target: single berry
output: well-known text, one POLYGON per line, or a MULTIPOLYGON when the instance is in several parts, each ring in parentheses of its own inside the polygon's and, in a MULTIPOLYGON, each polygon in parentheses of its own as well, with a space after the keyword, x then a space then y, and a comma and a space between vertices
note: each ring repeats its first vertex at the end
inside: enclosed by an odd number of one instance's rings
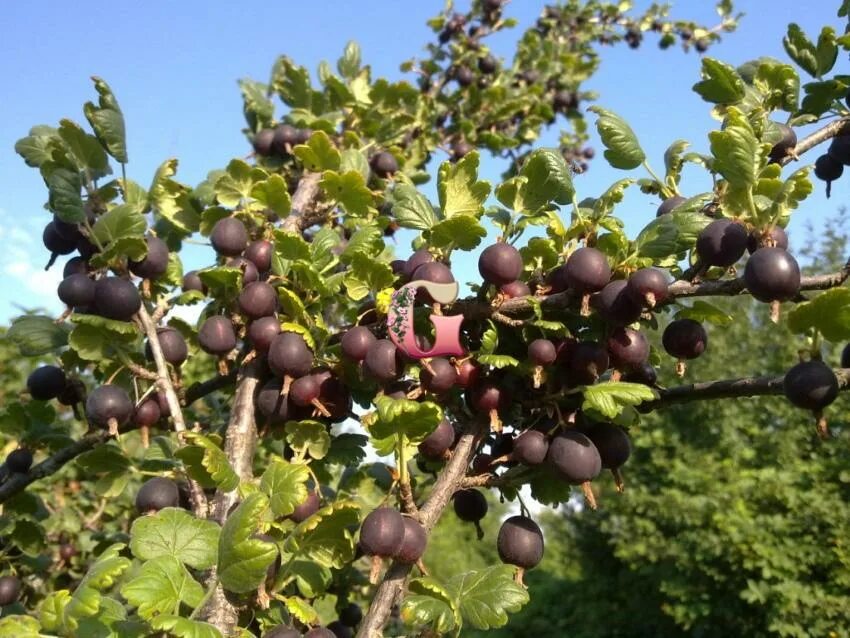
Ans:
POLYGON ((279 319, 274 316, 266 316, 255 320, 250 323, 248 327, 247 334, 248 339, 255 350, 259 353, 266 353, 275 337, 279 334, 281 329, 279 319))
POLYGON ((457 383, 458 386, 464 388, 468 388, 476 384, 480 376, 480 367, 471 359, 465 359, 457 365, 458 376, 457 383))
POLYGON ((572 347, 567 363, 567 378, 573 385, 592 385, 609 368, 610 360, 606 348, 595 342, 579 342, 572 347))
POLYGON ((27 389, 34 400, 46 401, 55 398, 62 392, 66 385, 66 376, 63 370, 56 366, 50 365, 46 365, 38 368, 31 373, 27 379, 27 389))
POLYGON ((575 92, 568 90, 560 90, 555 93, 553 100, 553 106, 555 111, 563 113, 577 108, 579 102, 577 94, 575 92))
POLYGON ((839 389, 838 381, 832 369, 820 360, 812 360, 799 363, 792 367, 785 375, 783 387, 786 398, 794 405, 801 408, 812 410, 820 410, 832 403, 837 397, 839 389))
POLYGON ((63 270, 63 278, 66 278, 74 274, 80 274, 87 275, 89 272, 89 267, 88 263, 83 257, 76 256, 69 259, 66 263, 63 270))
POLYGON ((427 543, 427 535, 421 524, 409 517, 403 517, 404 531, 402 543, 400 548, 393 557, 403 563, 411 564, 415 563, 421 558, 425 551, 427 543))
POLYGON ((453 505, 456 515, 462 520, 468 522, 477 522, 484 518, 488 511, 488 504, 483 493, 478 490, 472 489, 463 489, 455 492, 453 496, 453 505))
POLYGON ((850 368, 850 344, 847 344, 842 351, 840 363, 842 368, 850 368))
POLYGON ((302 638, 301 632, 293 627, 286 625, 278 625, 263 634, 262 638, 302 638))
POLYGON ((601 459, 598 451, 593 443, 586 435, 574 430, 567 430, 556 435, 550 443, 546 458, 547 462, 562 479, 572 484, 579 484, 593 480, 601 470, 601 459))
POLYGON ((266 157, 270 156, 272 153, 272 147, 274 135, 274 131, 271 129, 261 129, 254 137, 252 143, 254 150, 259 156, 266 157))
POLYGON ((537 466, 544 462, 548 451, 549 444, 546 436, 542 431, 530 429, 519 435, 514 441, 512 455, 514 460, 526 466, 537 466))
POLYGON ((394 155, 386 151, 382 151, 377 153, 370 158, 370 167, 374 174, 381 179, 385 179, 390 177, 399 170, 398 163, 394 155))
POLYGON ((270 270, 272 257, 274 251, 274 247, 272 243, 266 240, 257 240, 249 244, 245 250, 244 254, 245 258, 252 262, 259 272, 266 272, 270 270))
POLYGON ((297 523, 301 523, 314 514, 320 509, 321 503, 321 499, 319 493, 314 490, 310 490, 306 499, 294 508, 293 512, 289 516, 290 519, 297 523))
POLYGON ((585 247, 572 252, 565 265, 564 275, 567 285, 579 294, 585 294, 601 290, 611 279, 611 269, 605 254, 595 248, 585 247))
POLYGON ((28 472, 33 462, 33 455, 31 451, 25 448, 18 448, 9 453, 6 459, 6 466, 9 471, 13 473, 19 473, 23 474, 28 472))
POLYGON ((505 388, 495 380, 489 379, 484 379, 466 389, 467 403, 474 409, 482 412, 487 413, 505 408, 510 402, 509 394, 505 388))
POLYGON ((201 348, 207 353, 219 356, 225 355, 232 351, 236 346, 237 341, 235 331, 232 323, 229 318, 219 315, 213 315, 205 320, 198 332, 198 341, 201 348))
POLYGON ((454 78, 460 87, 469 87, 475 80, 475 76, 472 70, 464 66, 462 66, 455 69, 454 74, 454 78))
POLYGON ((403 372, 404 367, 399 351, 393 342, 387 339, 376 340, 376 341, 369 346, 364 362, 364 369, 371 377, 380 382, 388 382, 399 378, 403 372))
POLYGON ((418 445, 418 451, 421 455, 430 460, 441 460, 454 442, 455 432, 449 421, 444 418, 440 422, 435 429, 418 445))
POLYGON ((497 59, 493 56, 489 54, 485 56, 478 59, 478 67, 481 72, 485 74, 492 74, 496 72, 498 68, 498 63, 497 59))
POLYGON ((356 603, 350 603, 339 610, 339 621, 349 627, 356 627, 362 619, 363 615, 361 608, 356 603))
POLYGON ((673 212, 680 205, 687 201, 688 199, 679 195, 675 195, 662 201, 657 210, 656 217, 660 217, 673 212))
POLYGON ((615 326, 626 326, 637 321, 643 311, 642 305, 636 302, 627 290, 629 282, 624 279, 616 279, 590 298, 590 303, 602 319, 615 326))
POLYGON ((458 161, 476 149, 475 147, 466 140, 456 140, 451 147, 451 153, 453 161, 458 161))
POLYGON ((607 347, 612 365, 621 370, 637 367, 646 361, 649 355, 649 344, 643 333, 632 329, 619 327, 612 332, 607 341, 607 347))
MULTIPOLYGON (((188 358, 188 347, 182 334, 176 329, 172 327, 163 327, 157 329, 157 334, 161 350, 166 361, 171 364, 178 367, 188 358)), ((153 356, 149 341, 145 347, 145 354, 147 359, 153 361, 153 356)))
POLYGON ((412 279, 414 272, 422 265, 434 261, 434 256, 427 248, 423 248, 416 251, 406 260, 403 273, 407 279, 412 279))
POLYGON ((793 128, 785 124, 775 123, 780 133, 780 139, 772 148, 769 155, 771 162, 779 162, 791 154, 794 150, 797 144, 797 136, 793 128))
POLYGON ((60 559, 67 562, 72 558, 78 554, 77 548, 71 543, 62 543, 59 547, 58 551, 60 559))
POLYGON ((290 124, 281 124, 274 131, 272 142, 272 149, 275 154, 282 157, 287 156, 290 152, 292 146, 298 144, 299 140, 298 130, 290 124))
POLYGON ((789 245, 788 236, 786 232, 782 227, 773 225, 767 231, 752 230, 749 235, 747 248, 749 253, 751 254, 761 247, 775 247, 787 250, 789 245))
POLYGON ((531 291, 528 285, 522 281, 518 280, 500 286, 500 292, 507 298, 519 298, 529 296, 531 295, 531 291))
POLYGON ((377 340, 373 333, 366 326, 355 326, 347 331, 343 336, 340 343, 343 355, 353 361, 364 361, 369 349, 377 340))
POLYGON ((784 249, 776 247, 765 247, 757 250, 752 254, 747 262, 744 273, 744 281, 749 291, 753 297, 762 302, 787 301, 796 297, 799 292, 801 279, 801 274, 799 266, 793 256, 784 249))
POLYGON ((662 344, 666 352, 677 359, 693 359, 698 357, 705 351, 708 341, 707 333, 701 324, 693 319, 684 318, 672 321, 665 329, 662 336, 662 344))
POLYGON ((623 428, 612 423, 604 422, 598 422, 583 430, 584 434, 592 441, 600 456, 602 468, 609 469, 617 469, 626 463, 631 454, 632 449, 630 438, 623 428))
POLYGON ((354 634, 351 629, 340 621, 336 620, 328 624, 326 628, 322 629, 318 628, 311 630, 308 634, 312 638, 329 638, 332 636, 335 638, 353 638, 354 634), (314 633, 318 631, 329 632, 331 633, 314 633))
POLYGON ((138 427, 149 427, 155 425, 160 419, 162 415, 158 401, 154 398, 147 398, 134 409, 133 419, 133 424, 138 427))
POLYGON ((719 219, 712 222, 701 231, 697 239, 696 250, 703 263, 710 266, 727 267, 732 265, 742 257, 746 249, 748 241, 748 233, 742 224, 728 219, 719 219))
POLYGON ((387 507, 381 507, 369 513, 363 521, 360 531, 360 545, 365 555, 389 558, 397 554, 401 548, 404 540, 405 528, 403 517, 397 510, 387 507))
POLYGON ((136 275, 144 279, 154 280, 165 274, 168 267, 170 253, 166 244, 160 239, 156 237, 150 236, 146 238, 147 248, 147 255, 140 261, 129 260, 128 265, 131 272, 136 275))
POLYGON ((542 559, 544 550, 544 541, 542 532, 537 524, 529 518, 519 515, 507 518, 500 528, 497 539, 497 548, 500 559, 507 564, 514 565, 523 569, 531 569, 538 565, 542 559))
POLYGON ((627 371, 623 377, 623 381, 635 383, 639 383, 650 386, 654 386, 657 382, 657 370, 648 362, 644 362, 627 371))
POLYGON ((528 357, 532 364, 539 366, 548 366, 555 362, 557 355, 557 351, 553 342, 548 339, 541 339, 533 340, 528 346, 528 357))
POLYGON ((134 405, 126 391, 122 388, 115 385, 105 384, 94 389, 89 395, 86 402, 86 416, 89 423, 104 429, 110 427, 110 421, 114 419, 119 427, 125 425, 133 415, 134 405))
POLYGON ((218 221, 213 228, 210 238, 213 247, 217 253, 226 256, 238 256, 244 251, 248 244, 248 235, 247 230, 243 222, 233 217, 226 217, 218 221))
POLYGON ((289 376, 298 377, 306 375, 310 370, 313 364, 313 353, 302 336, 293 332, 282 332, 272 341, 268 353, 268 361, 273 373, 279 377, 289 376))
POLYGON ((45 226, 42 237, 45 248, 54 255, 66 255, 72 253, 77 248, 77 238, 68 239, 62 236, 55 223, 51 222, 45 226))
POLYGON ((641 268, 631 275, 627 281, 626 294, 635 302, 646 308, 652 308, 665 301, 668 296, 668 280, 664 272, 656 268, 641 268))
POLYGON ((523 269, 522 257, 517 249, 506 243, 500 242, 486 248, 480 255, 478 265, 480 274, 486 282, 499 286, 510 283, 518 279, 523 269))
POLYGON ((201 292, 206 295, 207 291, 207 287, 202 281, 197 272, 194 270, 186 273, 183 278, 182 283, 182 291, 187 292, 193 290, 201 292))
POLYGON ((65 277, 60 283, 57 289, 57 294, 60 300, 68 306, 72 308, 83 308, 91 306, 94 302, 96 284, 87 274, 77 273, 65 277))
POLYGON ((141 487, 136 495, 135 504, 137 511, 142 514, 150 512, 156 512, 168 507, 179 507, 180 496, 178 487, 176 483, 168 478, 160 477, 155 477, 146 481, 141 487))
POLYGON ((834 159, 840 162, 845 166, 850 166, 850 136, 844 135, 833 138, 829 148, 828 153, 834 159))
POLYGON ((98 280, 95 287, 94 305, 98 314, 106 318, 123 321, 129 321, 139 310, 141 306, 141 297, 137 288, 134 284, 125 278, 107 276, 98 280))
POLYGON ((423 365, 419 376, 421 384, 424 389, 435 394, 442 394, 452 389, 457 383, 458 374, 456 369, 447 359, 440 357, 435 357, 430 359, 427 367, 423 365))
POLYGON ((245 286, 240 293, 237 301, 240 311, 251 319, 256 319, 273 315, 277 311, 278 301, 277 291, 271 284, 261 281, 256 281, 245 286))
POLYGON ((831 193, 831 183, 842 176, 844 167, 841 161, 837 160, 831 155, 826 154, 819 157, 815 163, 815 176, 822 181, 827 182, 827 198, 831 193))
POLYGON ((242 271, 242 278, 241 282, 243 287, 251 283, 257 282, 259 279, 259 271, 252 261, 249 260, 244 257, 239 256, 227 260, 226 265, 227 267, 237 269, 242 271))
POLYGON ((0 606, 6 606, 17 602, 20 596, 22 583, 18 577, 14 576, 4 576, 0 578, 0 606))

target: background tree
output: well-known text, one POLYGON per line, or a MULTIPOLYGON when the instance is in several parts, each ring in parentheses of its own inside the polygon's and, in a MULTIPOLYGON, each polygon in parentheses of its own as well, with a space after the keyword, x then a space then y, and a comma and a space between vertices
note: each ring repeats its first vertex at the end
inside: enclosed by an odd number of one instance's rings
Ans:
MULTIPOLYGON (((396 611, 398 632, 444 633, 501 626, 529 600, 523 577, 542 560, 543 536, 518 493, 525 484, 542 506, 567 502, 575 486, 595 508, 592 482, 604 467, 618 473, 630 446, 624 426, 638 427, 641 412, 701 399, 784 394, 827 435, 827 407, 847 382, 847 372, 822 363, 822 342, 847 340, 845 269, 801 278, 781 228, 812 189, 807 166, 782 177, 782 166, 845 130, 847 84, 841 74, 826 80, 847 40, 826 27, 815 44, 791 26, 785 45, 794 62, 813 77, 800 104, 800 80, 793 66, 766 58, 735 68, 707 57, 696 91, 724 119, 706 154, 688 153, 680 140, 666 152, 664 176, 654 173, 632 129, 614 113, 592 106, 609 165, 620 170, 645 169, 647 177, 621 179, 598 197, 579 198, 570 176, 589 156, 580 105, 593 99, 580 85, 597 67, 596 45, 624 41, 635 49, 647 31, 702 51, 736 23, 730 2, 719 3, 720 24, 710 28, 668 18, 664 6, 633 17, 622 6, 591 2, 544 8, 540 21, 524 35, 510 64, 490 55, 484 38, 511 25, 500 2, 482 1, 463 14, 450 8, 431 22, 437 39, 425 58, 402 66, 419 76, 419 85, 373 78, 352 43, 335 66, 321 65, 315 85, 308 71, 284 56, 276 60, 269 83, 241 82, 252 162, 235 159, 193 189, 175 180, 176 160, 164 161, 147 190, 129 177, 123 114, 108 84, 95 77, 97 99, 82 108, 92 133, 70 120, 33 128, 15 150, 44 177, 52 219, 43 232, 51 263, 71 253, 58 294, 69 309, 60 319, 33 314, 14 321, 7 336, 23 355, 43 358, 26 383, 29 395, 4 407, 18 449, 7 457, 0 496, 7 519, 11 576, 0 583, 3 602, 37 612, 0 618, 0 632, 12 634, 217 636, 222 635, 379 635, 396 611), (785 319, 807 354, 787 375, 655 388, 655 367, 663 361, 644 334, 665 323, 662 344, 679 374, 707 348, 703 322, 728 323, 726 312, 700 298, 746 293, 767 304, 778 321, 781 301, 794 302, 785 319), (437 578, 420 560, 436 523, 450 503, 461 519, 479 527, 487 509, 484 486, 521 507, 495 535, 501 564, 437 578), (421 348, 427 348, 429 314, 463 315, 464 357, 409 357, 391 340, 386 317, 404 308, 410 298, 421 348), (452 284, 451 258, 478 247, 487 234, 486 219, 500 238, 482 251, 473 296, 446 305, 403 285, 409 280, 452 284), (612 212, 633 184, 662 201, 658 217, 631 241, 612 212), (56 497, 81 493, 79 510, 46 511, 51 500, 24 489, 56 471, 68 472, 56 497), (44 562, 38 539, 74 534, 90 529, 82 544, 58 552, 58 565, 85 568, 58 578, 44 562), (216 254, 212 267, 183 274, 178 253, 196 232, 208 238, 216 254), (708 170, 714 189, 685 199, 678 190, 685 162, 708 170), (436 172, 438 207, 417 191, 432 153, 442 146, 452 155, 436 172), (533 149, 533 140, 561 112, 572 124, 559 149, 533 149), (511 160, 498 187, 478 178, 479 149, 511 160), (396 262, 383 237, 401 227, 415 232, 413 256, 396 262), (797 144, 794 130, 767 117, 781 109, 792 125, 835 120, 797 144), (174 307, 204 302, 196 326, 172 316, 174 307), (392 466, 363 463, 369 449, 394 458, 392 466), (752 255, 740 277, 731 269, 749 247, 752 255), (288 108, 277 118, 274 95, 288 108), (353 416, 363 429, 340 426, 353 416), (350 606, 362 596, 368 611, 350 606)), ((836 140, 817 175, 844 157, 836 140)))

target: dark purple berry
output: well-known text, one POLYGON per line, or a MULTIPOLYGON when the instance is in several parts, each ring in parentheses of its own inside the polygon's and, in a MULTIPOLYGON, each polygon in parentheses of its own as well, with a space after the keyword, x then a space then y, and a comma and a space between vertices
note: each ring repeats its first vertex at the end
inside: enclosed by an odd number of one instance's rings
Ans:
POLYGON ((701 324, 693 319, 685 318, 672 321, 665 329, 662 336, 662 344, 664 348, 670 355, 679 359, 693 359, 698 357, 705 351, 708 341, 707 333, 701 324))

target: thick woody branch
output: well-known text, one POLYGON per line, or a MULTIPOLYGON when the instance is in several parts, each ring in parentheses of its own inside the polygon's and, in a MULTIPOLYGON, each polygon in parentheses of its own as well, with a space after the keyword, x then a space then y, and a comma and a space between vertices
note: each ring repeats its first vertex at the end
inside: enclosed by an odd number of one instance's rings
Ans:
MULTIPOLYGON (((783 394, 784 375, 770 377, 764 376, 693 383, 660 390, 658 399, 640 404, 637 408, 642 412, 649 412, 675 404, 706 400, 762 396, 779 395, 783 394)), ((850 369, 834 369, 838 381, 840 390, 845 391, 850 389, 850 369)))
MULTIPOLYGON (((167 363, 164 357, 157 333, 156 325, 143 303, 137 315, 146 335, 157 369, 157 384, 164 392, 174 425, 174 428, 178 435, 186 431, 186 426, 178 396, 171 381, 167 363)), ((207 518, 207 501, 203 490, 197 482, 191 479, 188 481, 191 502, 193 511, 198 518, 207 518)))
POLYGON ((321 189, 319 184, 321 177, 321 173, 311 173, 305 172, 299 181, 298 186, 292 198, 291 205, 291 213, 283 221, 281 226, 283 230, 296 233, 324 220, 328 212, 329 207, 327 203, 321 201, 321 189))
MULTIPOLYGON (((455 491, 459 488, 474 453, 476 434, 470 430, 460 437, 451 458, 437 479, 426 502, 419 511, 419 519, 426 531, 430 533, 455 491)), ((386 573, 373 598, 370 607, 361 624, 356 638, 379 638, 382 634, 382 630, 391 612, 393 605, 397 603, 403 591, 406 579, 412 566, 394 561, 386 573)))
POLYGON ((202 382, 195 383, 186 390, 184 402, 187 406, 204 397, 216 391, 227 387, 233 384, 236 379, 236 372, 235 370, 225 375, 218 375, 202 382))
POLYGON ((27 486, 36 481, 56 473, 66 464, 78 456, 108 441, 111 435, 106 431, 95 431, 87 434, 78 441, 60 450, 40 463, 34 466, 26 473, 12 473, 0 486, 0 505, 16 494, 24 490, 27 486))
POLYGON ((797 143, 793 154, 781 161, 782 165, 788 164, 799 156, 824 142, 838 136, 846 135, 850 134, 850 118, 842 118, 829 123, 797 143))

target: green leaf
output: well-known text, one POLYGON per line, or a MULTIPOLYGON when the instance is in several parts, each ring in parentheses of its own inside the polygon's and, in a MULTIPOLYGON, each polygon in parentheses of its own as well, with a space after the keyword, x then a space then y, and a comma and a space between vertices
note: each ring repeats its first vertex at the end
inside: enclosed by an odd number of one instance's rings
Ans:
POLYGON ((326 132, 320 130, 313 132, 307 144, 298 145, 293 148, 293 154, 300 159, 306 170, 315 172, 328 171, 336 171, 340 170, 341 156, 326 132))
POLYGON ((789 329, 796 333, 805 333, 812 329, 817 329, 828 341, 841 342, 850 339, 850 288, 834 288, 820 294, 811 301, 801 303, 788 313, 787 318, 789 329))
MULTIPOLYGON (((87 361, 100 362, 112 359, 119 353, 130 353, 138 338, 138 334, 127 334, 123 331, 111 329, 114 322, 110 320, 105 320, 99 325, 93 325, 86 323, 78 323, 71 332, 68 338, 68 344, 77 354, 80 358, 87 361)), ((133 325, 122 322, 126 325, 133 325)))
POLYGON ((306 601, 300 598, 292 596, 285 599, 284 604, 289 614, 293 617, 297 619, 302 623, 308 625, 316 623, 318 619, 318 614, 314 608, 306 601))
POLYGON ((654 219, 639 233, 634 242, 634 247, 638 256, 651 259, 656 263, 672 255, 680 254, 694 246, 699 232, 713 220, 700 212, 674 212, 654 219))
POLYGON ((686 140, 676 140, 666 150, 664 156, 666 173, 665 175, 667 183, 671 183, 678 184, 681 176, 681 172, 683 164, 682 154, 690 145, 686 140))
POLYGON ((33 616, 13 615, 4 616, 0 621, 0 638, 44 638, 44 634, 41 633, 39 622, 33 616))
MULTIPOLYGON (((185 448, 194 447, 203 450, 200 460, 201 465, 218 488, 226 492, 232 491, 239 486, 239 477, 231 467, 226 455, 216 443, 206 436, 195 432, 186 432, 185 437, 192 445, 185 448)), ((185 462, 186 458, 180 457, 185 462)))
POLYGON ((456 612, 453 605, 454 602, 448 592, 434 579, 429 576, 410 580, 409 587, 410 594, 404 598, 401 608, 401 617, 405 624, 414 626, 425 625, 429 626, 439 634, 446 634, 456 627, 456 612))
POLYGON ((149 620, 158 614, 178 613, 181 602, 194 607, 200 603, 204 595, 203 587, 190 575, 183 564, 172 556, 160 556, 144 563, 135 576, 121 587, 121 595, 133 606, 138 608, 137 613, 143 618, 149 620))
POLYGON ((256 538, 260 525, 270 508, 268 497, 260 492, 253 492, 229 515, 223 526, 219 543, 218 562, 218 577, 226 590, 236 593, 247 593, 255 590, 265 578, 267 569, 278 555, 278 549, 275 544, 256 538))
POLYGON ((467 251, 476 248, 487 234, 486 230, 473 216, 460 215, 439 222, 431 228, 430 241, 431 245, 438 248, 456 248, 467 251))
POLYGON ((242 286, 243 273, 240 268, 224 266, 219 266, 198 271, 197 273, 202 282, 208 289, 208 296, 218 299, 225 300, 235 298, 241 290, 242 286))
POLYGON ((797 24, 793 23, 788 25, 787 34, 783 40, 783 44, 786 52, 794 61, 799 66, 809 74, 816 77, 819 75, 819 68, 818 53, 815 46, 797 24))
POLYGON ((764 95, 763 102, 766 109, 770 110, 778 108, 791 113, 796 112, 799 100, 800 79, 797 73, 792 66, 778 62, 763 62, 758 67, 754 80, 754 86, 764 95))
POLYGON ((73 157, 79 169, 86 172, 92 180, 106 175, 110 172, 107 154, 96 137, 88 134, 76 123, 67 119, 61 119, 58 133, 73 157))
MULTIPOLYGON (((142 239, 147 228, 145 217, 130 204, 121 204, 113 208, 98 218, 93 227, 93 235, 102 245, 106 246, 119 239, 137 237, 142 239)), ((137 260, 144 257, 146 250, 142 255, 134 254, 129 257, 137 260)))
POLYGON ((309 71, 305 68, 296 64, 283 55, 276 61, 272 74, 272 87, 289 107, 310 110, 312 103, 313 93, 311 85, 309 71))
POLYGON ((393 191, 393 205, 392 209, 393 215, 401 227, 419 230, 429 230, 437 223, 438 219, 433 207, 426 197, 419 192, 414 186, 407 184, 398 184, 393 191))
POLYGON ((319 184, 330 199, 334 200, 341 204, 349 215, 363 216, 367 215, 373 207, 373 195, 366 185, 363 175, 355 171, 349 171, 341 174, 331 171, 325 171, 319 184))
POLYGON ((260 483, 260 490, 268 495, 271 509, 276 518, 287 516, 293 512, 296 506, 304 502, 308 495, 307 485, 310 475, 306 465, 298 463, 291 463, 284 460, 275 460, 267 468, 263 474, 260 483))
POLYGON ((339 168, 340 172, 354 171, 359 173, 363 176, 364 180, 368 182, 370 172, 370 168, 366 157, 363 152, 355 149, 344 149, 341 154, 341 158, 339 168))
MULTIPOLYGON (((70 590, 63 589, 49 593, 41 602, 38 609, 38 618, 41 625, 46 631, 56 632, 62 628, 64 623, 64 610, 71 598, 70 590)), ((0 636, 4 635, 0 630, 0 636)))
POLYGON ((310 245, 298 234, 280 230, 274 230, 274 240, 275 250, 279 258, 286 261, 305 260, 310 260, 310 245))
POLYGON ((324 507, 296 527, 286 541, 285 550, 289 553, 312 560, 327 568, 341 569, 354 558, 354 538, 351 529, 356 529, 359 525, 359 515, 360 509, 357 504, 349 501, 337 501, 331 505, 324 507))
POLYGON ((178 167, 178 159, 169 159, 159 166, 149 190, 149 198, 150 204, 154 211, 169 222, 184 234, 190 234, 200 229, 201 217, 191 201, 191 189, 173 179, 178 167))
POLYGON ((716 104, 727 105, 737 104, 745 97, 745 86, 743 80, 733 66, 712 58, 704 57, 702 61, 701 77, 704 79, 693 86, 693 90, 706 101, 716 104))
POLYGON ((241 79, 239 84, 243 99, 243 108, 246 118, 252 131, 258 131, 271 126, 274 118, 274 104, 267 94, 268 87, 264 83, 246 79, 241 79))
POLYGON ((380 396, 375 398, 375 404, 377 408, 377 420, 370 425, 369 432, 375 438, 380 439, 390 436, 404 435, 411 443, 418 444, 434 430, 443 418, 443 413, 440 407, 429 401, 419 402, 406 399, 394 399, 387 396, 380 396))
POLYGON ((502 354, 479 354, 476 359, 482 364, 493 367, 498 369, 502 369, 508 367, 515 367, 519 365, 520 361, 514 357, 502 354))
POLYGON ((290 446, 302 457, 306 454, 315 459, 325 458, 330 446, 330 436, 325 425, 317 421, 308 420, 290 421, 285 424, 286 439, 290 446))
POLYGON ((22 356, 38 356, 57 351, 68 344, 69 327, 64 324, 56 324, 51 317, 39 315, 27 315, 13 319, 11 325, 6 332, 5 338, 16 346, 22 356))
POLYGON ((293 560, 288 565, 288 572, 295 577, 297 586, 301 594, 307 598, 315 598, 325 592, 333 577, 331 570, 324 566, 307 560, 293 560))
POLYGON ((346 46, 343 55, 337 62, 337 69, 342 76, 349 79, 356 77, 360 69, 361 59, 361 55, 360 48, 357 42, 353 41, 349 41, 346 46))
POLYGON ((646 157, 633 131, 625 121, 612 112, 597 106, 593 106, 588 109, 598 115, 596 126, 606 150, 604 154, 610 165, 615 168, 626 170, 630 170, 639 166, 645 161, 646 157))
POLYGON ((723 130, 709 132, 711 151, 715 158, 714 167, 734 188, 747 189, 754 185, 767 153, 767 145, 760 144, 749 121, 743 112, 734 107, 729 107, 723 130))
POLYGON ((360 434, 346 432, 332 437, 330 449, 324 460, 325 464, 358 467, 366 457, 366 446, 368 442, 368 437, 360 434))
POLYGON ((82 183, 79 172, 65 168, 53 168, 45 176, 45 180, 48 187, 48 208, 64 221, 72 223, 80 223, 87 219, 81 195, 82 183))
POLYGON ((383 231, 376 225, 362 225, 351 236, 344 250, 340 255, 340 260, 344 263, 350 261, 353 255, 357 254, 361 254, 371 258, 376 258, 382 252, 385 247, 383 239, 383 231))
POLYGON ((733 322, 733 317, 719 308, 703 300, 696 300, 688 307, 681 308, 675 315, 675 319, 688 318, 700 322, 700 323, 707 322, 720 326, 727 326, 733 322))
POLYGON ((257 183, 252 187, 251 196, 267 208, 275 212, 279 217, 283 218, 287 216, 291 209, 291 199, 284 178, 280 175, 276 174, 272 174, 265 180, 257 183))
POLYGON ((438 172, 438 190, 439 202, 445 218, 449 218, 456 215, 470 215, 478 218, 483 212, 483 204, 490 192, 491 188, 489 182, 478 180, 479 155, 476 150, 464 156, 458 163, 443 162, 438 172))
POLYGON ((657 398, 655 391, 645 385, 636 383, 616 382, 609 381, 595 384, 584 389, 584 400, 582 406, 582 410, 594 410, 607 418, 612 419, 618 416, 626 406, 634 406, 646 401, 657 398))
POLYGON ((518 612, 529 600, 529 595, 526 589, 515 581, 516 568, 508 565, 498 565, 477 571, 469 572, 455 576, 446 583, 445 588, 454 601, 465 622, 478 629, 484 630, 504 626, 508 621, 508 613, 518 612))
POLYGON ((610 187, 598 198, 594 201, 593 208, 593 217, 598 220, 610 214, 613 210, 616 204, 620 203, 623 200, 626 189, 637 181, 632 178, 625 178, 617 181, 610 187))
POLYGON ((101 593, 112 587, 128 568, 131 564, 130 560, 119 555, 125 544, 115 543, 104 550, 93 564, 89 568, 72 595, 71 599, 65 607, 65 622, 73 623, 75 619, 96 614, 101 604, 101 593))
POLYGON ((245 200, 252 199, 254 185, 267 178, 267 173, 260 168, 254 167, 239 159, 234 159, 229 162, 225 174, 220 176, 213 186, 218 201, 222 206, 236 207, 242 204, 245 200))
POLYGON ((370 293, 376 293, 385 288, 389 287, 393 284, 395 277, 390 266, 383 262, 371 258, 359 252, 352 257, 349 270, 345 275, 343 280, 350 298, 356 301, 364 298, 370 293))
POLYGON ((140 517, 135 520, 130 531, 131 536, 130 547, 136 557, 143 560, 148 560, 164 556, 173 557, 195 569, 206 569, 216 564, 220 530, 219 526, 211 521, 197 519, 184 510, 176 508, 165 508, 154 515, 140 517))
POLYGON ((542 148, 532 152, 519 173, 527 180, 522 189, 523 211, 534 211, 552 202, 563 205, 570 203, 575 193, 572 182, 570 170, 558 149, 542 148))
POLYGON ((93 77, 94 86, 99 95, 98 105, 88 101, 84 106, 84 112, 98 139, 112 157, 123 164, 128 162, 126 143, 125 125, 123 115, 115 97, 107 83, 98 77, 93 77))
POLYGON ((39 126, 30 130, 29 135, 17 140, 14 147, 16 152, 22 157, 27 165, 33 167, 39 167, 53 159, 53 151, 58 141, 58 133, 56 129, 44 126, 39 126))
POLYGON ((159 615, 151 620, 150 624, 152 628, 160 632, 165 631, 174 636, 181 638, 222 638, 222 635, 216 627, 210 624, 181 617, 172 615, 159 615))

